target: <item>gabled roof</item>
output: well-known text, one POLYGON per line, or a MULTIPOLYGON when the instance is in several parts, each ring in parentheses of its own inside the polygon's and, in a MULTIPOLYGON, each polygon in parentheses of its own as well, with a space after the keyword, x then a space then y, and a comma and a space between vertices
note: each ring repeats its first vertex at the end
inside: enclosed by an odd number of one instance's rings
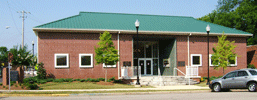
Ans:
POLYGON ((214 24, 198 20, 192 17, 171 16, 157 15, 153 15, 133 14, 111 13, 89 12, 81 12, 77 15, 69 17, 48 23, 34 27, 33 29, 34 31, 47 30, 96 30, 119 31, 134 32, 136 31, 135 24, 136 19, 138 19, 140 23, 139 30, 139 32, 160 33, 160 32, 167 33, 175 33, 179 34, 186 33, 199 33, 206 34, 206 27, 208 24, 211 28, 211 30, 210 34, 222 34, 223 30, 227 35, 234 35, 253 36, 251 35, 253 34, 242 31, 230 28, 229 28, 214 24))

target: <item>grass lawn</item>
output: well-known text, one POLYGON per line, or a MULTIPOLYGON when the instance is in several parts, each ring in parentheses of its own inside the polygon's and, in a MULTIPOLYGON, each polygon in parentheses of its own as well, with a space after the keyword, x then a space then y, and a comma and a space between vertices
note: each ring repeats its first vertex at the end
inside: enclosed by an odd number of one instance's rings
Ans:
POLYGON ((207 83, 207 80, 204 82, 200 82, 199 84, 195 84, 196 86, 207 87, 209 86, 205 84, 207 83))
MULTIPOLYGON (((122 88, 135 88, 135 86, 133 85, 121 84, 105 85, 100 85, 95 82, 64 82, 60 83, 50 82, 48 83, 39 85, 39 87, 43 89, 43 90, 47 90, 62 89, 107 89, 122 88)), ((150 86, 144 86, 141 88, 153 88, 150 86)))

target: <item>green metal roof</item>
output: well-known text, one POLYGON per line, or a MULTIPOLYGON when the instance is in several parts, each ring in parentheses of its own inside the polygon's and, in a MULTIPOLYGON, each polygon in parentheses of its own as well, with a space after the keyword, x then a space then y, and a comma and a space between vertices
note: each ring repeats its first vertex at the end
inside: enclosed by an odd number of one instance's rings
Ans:
POLYGON ((206 27, 208 24, 211 28, 211 33, 222 33, 223 31, 227 34, 240 34, 251 35, 251 33, 249 33, 234 29, 225 27, 218 25, 198 20, 192 17, 170 16, 158 15, 154 15, 132 14, 112 13, 90 12, 81 12, 77 15, 62 19, 41 25, 35 27, 32 29, 76 29, 109 30, 120 30, 135 31, 135 22, 137 18, 140 22, 139 31, 162 32, 193 32, 206 33, 206 27))

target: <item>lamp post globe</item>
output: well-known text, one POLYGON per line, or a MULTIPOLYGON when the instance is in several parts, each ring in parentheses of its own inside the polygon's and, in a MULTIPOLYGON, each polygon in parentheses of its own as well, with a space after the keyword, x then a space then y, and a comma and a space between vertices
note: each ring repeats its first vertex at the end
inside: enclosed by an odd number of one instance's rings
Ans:
MULTIPOLYGON (((135 25, 137 32, 137 39, 136 37, 137 43, 137 49, 136 47, 137 53, 136 51, 137 55, 136 56, 138 57, 136 57, 138 60, 139 54, 138 49, 139 49, 138 36, 138 32, 139 24, 140 24, 138 20, 138 18, 135 23, 135 25)), ((139 66, 138 68, 139 65, 137 65, 137 80, 136 85, 140 85, 139 79, 138 70, 139 66)))
POLYGON ((207 40, 208 44, 207 49, 207 54, 208 60, 207 58, 208 62, 207 66, 208 64, 208 75, 207 84, 208 86, 210 82, 209 77, 209 63, 210 65, 209 60, 209 38, 210 26, 208 24, 206 28, 207 34, 207 40))

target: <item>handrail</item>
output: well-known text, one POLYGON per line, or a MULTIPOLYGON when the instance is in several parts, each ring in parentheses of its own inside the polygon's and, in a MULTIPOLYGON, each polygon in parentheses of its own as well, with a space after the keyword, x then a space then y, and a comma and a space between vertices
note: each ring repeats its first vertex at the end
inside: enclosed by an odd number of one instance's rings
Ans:
POLYGON ((185 76, 187 75, 180 70, 176 68, 174 68, 174 72, 173 73, 175 77, 175 72, 174 74, 175 70, 175 69, 180 72, 185 76))

